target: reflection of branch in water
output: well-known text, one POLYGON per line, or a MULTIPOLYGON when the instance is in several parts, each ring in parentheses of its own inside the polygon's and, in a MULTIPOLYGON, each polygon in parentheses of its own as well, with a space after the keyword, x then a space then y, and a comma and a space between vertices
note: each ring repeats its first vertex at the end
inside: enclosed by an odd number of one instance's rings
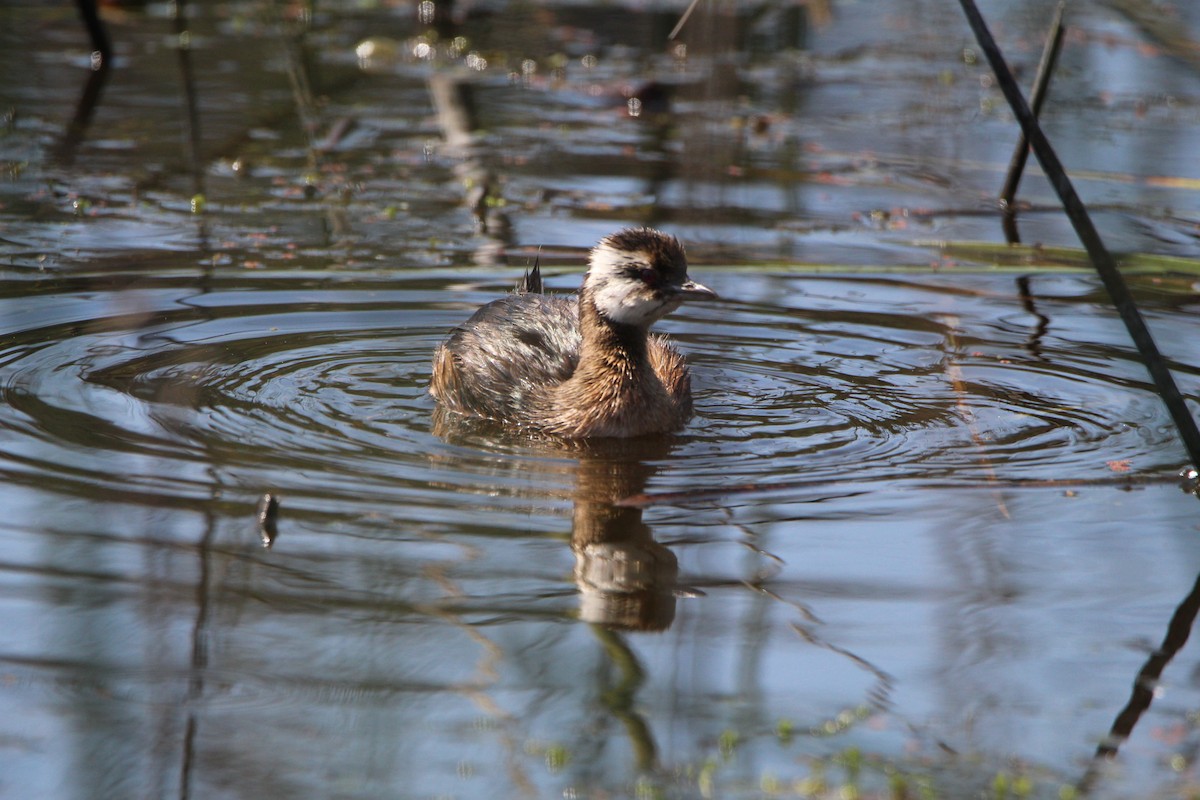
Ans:
POLYGON ((83 24, 87 30, 94 50, 93 59, 93 65, 97 57, 104 65, 111 59, 112 51, 111 42, 106 29, 98 14, 97 0, 76 0, 76 5, 80 13, 83 24))
POLYGON ((791 627, 807 642, 846 658, 860 668, 875 677, 875 685, 868 693, 868 700, 871 707, 881 711, 887 710, 891 705, 890 695, 894 682, 891 676, 864 658, 846 649, 825 640, 815 634, 811 629, 794 623, 791 627))
POLYGON ((93 114, 97 106, 109 73, 109 61, 105 59, 95 65, 86 83, 72 119, 67 125, 64 135, 55 152, 56 157, 69 166, 74 161, 75 153, 85 134, 93 114))
POLYGON ((604 626, 592 624, 591 628, 610 660, 619 669, 620 679, 616 685, 603 692, 601 699, 612 714, 624 724, 632 745, 638 770, 645 771, 653 769, 656 763, 656 745, 648 724, 643 716, 633 709, 637 692, 644 682, 645 674, 635 655, 622 635, 604 626))
POLYGON ((179 795, 181 800, 186 800, 190 796, 195 758, 199 706, 205 691, 205 681, 209 660, 209 640, 210 582, 212 547, 216 527, 214 515, 210 512, 206 516, 205 528, 196 548, 199 561, 195 592, 196 600, 196 614, 192 631, 185 731, 182 746, 179 795))
POLYGON ((1025 341, 1025 347, 1036 360, 1047 361, 1042 352, 1042 340, 1048 330, 1050 319, 1037 310, 1030 286, 1030 277, 1025 275, 1018 277, 1016 281, 1022 305, 1026 312, 1035 317, 1037 323, 1033 331, 1025 341))
POLYGON ((204 192, 204 173, 200 145, 200 122, 197 96, 191 58, 190 38, 185 7, 185 0, 176 0, 174 7, 174 23, 180 71, 184 92, 187 125, 188 163, 191 172, 193 193, 201 196, 204 192))
MULTIPOLYGON (((743 585, 754 592, 790 607, 802 616, 805 624, 793 623, 791 627, 807 642, 848 659, 854 664, 874 676, 876 680, 875 686, 869 691, 867 704, 873 709, 885 710, 891 707, 890 695, 893 684, 892 677, 864 658, 846 649, 828 642, 816 634, 811 626, 823 624, 812 608, 799 600, 785 598, 766 585, 771 576, 761 569, 752 581, 744 581, 743 585)), ((776 572, 784 563, 783 559, 752 542, 756 537, 749 527, 732 519, 732 515, 726 510, 727 523, 740 530, 745 537, 742 543, 753 552, 772 561, 772 571, 776 572)), ((828 726, 816 726, 826 733, 828 726)))
POLYGON ((1084 795, 1093 789, 1104 762, 1113 760, 1116 756, 1120 746, 1130 735, 1141 716, 1151 704, 1158 681, 1166 666, 1187 642, 1200 608, 1200 575, 1189 594, 1177 608, 1169 623, 1167 632, 1160 647, 1151 654, 1136 677, 1129 701, 1117 716, 1107 737, 1098 747, 1091 763, 1078 785, 1079 792, 1084 795))
MULTIPOLYGON (((808 605, 798 600, 785 598, 765 585, 767 577, 763 576, 754 584, 747 582, 746 586, 762 595, 791 607, 803 617, 804 623, 792 623, 791 627, 805 641, 819 648, 824 649, 846 659, 875 678, 875 683, 867 693, 866 708, 884 712, 892 706, 891 693, 894 682, 891 676, 871 662, 847 649, 823 639, 812 628, 823 623, 808 605)), ((814 735, 826 735, 839 731, 863 717, 855 711, 846 710, 822 724, 812 726, 811 731, 814 735)), ((776 566, 784 564, 781 558, 749 542, 754 537, 748 527, 730 521, 747 536, 744 544, 755 552, 771 559, 776 566)))
MULTIPOLYGON (((316 174, 320 174, 322 166, 322 157, 327 150, 332 148, 351 126, 346 119, 339 120, 332 126, 325 139, 318 143, 317 134, 321 124, 321 113, 312 76, 312 60, 309 56, 306 41, 307 23, 289 24, 284 16, 284 9, 278 3, 271 5, 285 57, 288 80, 292 91, 293 105, 305 139, 309 169, 316 174)), ((335 237, 345 237, 351 234, 351 223, 344 209, 336 203, 327 203, 325 209, 329 233, 335 237)), ((315 188, 307 185, 306 190, 315 188)))
POLYGON ((56 149, 56 157, 66 164, 73 163, 76 150, 83 138, 99 101, 110 70, 112 53, 111 43, 103 23, 98 14, 95 0, 77 0, 76 4, 89 35, 93 49, 91 60, 91 71, 72 118, 65 129, 63 138, 56 149))
POLYGON ((512 242, 512 226, 506 215, 498 210, 500 203, 499 180, 485 164, 477 131, 479 126, 473 94, 475 87, 461 77, 436 72, 429 80, 429 88, 448 149, 462 158, 455 166, 455 171, 466 191, 466 203, 471 209, 482 232, 492 239, 476 252, 476 262, 483 264, 504 263, 503 252, 512 242))
MULTIPOLYGON (((676 179, 683 165, 692 161, 681 155, 674 147, 681 140, 678 131, 679 117, 673 110, 674 97, 679 87, 652 79, 628 91, 627 112, 637 126, 640 138, 637 148, 642 159, 645 184, 643 191, 650 201, 638 221, 650 227, 661 227, 671 221, 673 206, 666 198, 669 185, 676 179)), ((695 143, 688 141, 688 148, 695 143)))
POLYGON ((771 580, 779 574, 786 563, 782 557, 757 544, 758 536, 749 526, 734 519, 732 511, 726 507, 722 512, 727 525, 740 531, 743 535, 742 546, 769 562, 769 566, 758 568, 751 579, 742 581, 742 585, 751 590, 767 596, 776 601, 789 605, 800 613, 806 622, 818 624, 822 622, 808 605, 798 600, 787 600, 766 585, 771 580))
MULTIPOLYGON (((499 667, 505 656, 505 651, 477 627, 465 621, 460 613, 432 605, 424 605, 419 610, 452 624, 483 649, 482 655, 476 666, 476 680, 464 682, 456 688, 469 698, 486 714, 497 721, 502 745, 506 754, 509 778, 522 797, 536 797, 536 789, 519 756, 522 750, 513 731, 516 721, 512 714, 501 707, 485 688, 496 683, 500 674, 499 667)), ((462 590, 444 571, 445 564, 428 565, 423 571, 424 576, 439 585, 448 597, 462 597, 462 590)))

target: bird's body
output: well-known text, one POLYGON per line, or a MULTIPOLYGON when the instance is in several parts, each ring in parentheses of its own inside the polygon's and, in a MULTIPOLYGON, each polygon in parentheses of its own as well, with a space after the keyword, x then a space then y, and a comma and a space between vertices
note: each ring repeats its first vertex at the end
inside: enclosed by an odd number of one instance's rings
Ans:
POLYGON ((713 298, 715 293, 688 280, 682 245, 673 237, 645 228, 625 230, 606 238, 592 251, 589 270, 578 298, 543 295, 537 270, 516 291, 481 308, 436 349, 430 393, 448 410, 567 438, 627 437, 678 430, 692 414, 689 372, 681 355, 661 337, 648 334, 648 327, 686 299, 713 298))

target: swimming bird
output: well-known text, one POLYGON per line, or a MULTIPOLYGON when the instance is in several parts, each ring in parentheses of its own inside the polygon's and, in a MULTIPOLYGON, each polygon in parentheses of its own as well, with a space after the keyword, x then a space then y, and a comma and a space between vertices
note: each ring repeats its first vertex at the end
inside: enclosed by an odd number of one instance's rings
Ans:
POLYGON ((630 437, 680 430, 692 415, 690 377, 684 358, 661 336, 648 333, 651 325, 689 300, 715 299, 717 293, 689 279, 684 248, 677 238, 650 228, 629 228, 605 237, 590 251, 589 266, 577 297, 545 295, 538 266, 525 276, 517 290, 480 308, 435 350, 430 393, 447 411, 565 438, 630 437))

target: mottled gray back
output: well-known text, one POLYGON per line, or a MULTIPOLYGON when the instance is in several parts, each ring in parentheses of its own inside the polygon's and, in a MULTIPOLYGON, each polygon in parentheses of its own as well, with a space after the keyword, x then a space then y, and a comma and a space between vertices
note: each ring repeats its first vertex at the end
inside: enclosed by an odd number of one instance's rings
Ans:
POLYGON ((556 385, 568 379, 576 369, 581 345, 576 298, 517 292, 483 306, 469 319, 452 332, 445 346, 456 358, 463 389, 500 417, 507 418, 524 405, 530 390, 556 385))

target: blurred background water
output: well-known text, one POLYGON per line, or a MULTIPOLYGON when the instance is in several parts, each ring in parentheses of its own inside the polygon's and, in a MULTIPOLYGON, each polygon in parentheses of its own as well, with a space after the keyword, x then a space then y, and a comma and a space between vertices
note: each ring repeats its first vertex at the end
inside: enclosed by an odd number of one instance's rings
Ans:
MULTIPOLYGON (((91 42, 70 3, 10 3, 0 8, 0 768, 0 797, 1180 797, 1200 790, 1197 658, 1183 644, 1200 601, 1197 505, 1175 480, 1187 457, 1143 366, 1035 165, 1019 193, 1019 246, 1008 246, 995 201, 1017 130, 954 2, 701 3, 672 41, 686 3, 245 2, 102 5, 114 51, 107 70, 92 71, 91 42), (539 258, 552 291, 576 290, 592 243, 629 223, 660 226, 686 241, 693 275, 722 294, 720 304, 688 306, 661 324, 693 364, 697 418, 677 437, 568 446, 522 439, 438 417, 426 392, 433 345, 539 258), (281 501, 274 525, 259 526, 255 506, 268 491, 281 501)), ((1194 412, 1200 383, 1200 137, 1195 8, 1117 1, 1075 4, 1043 122, 1130 281, 1194 412)), ((1031 82, 1053 2, 983 4, 1022 82, 1031 82)))

